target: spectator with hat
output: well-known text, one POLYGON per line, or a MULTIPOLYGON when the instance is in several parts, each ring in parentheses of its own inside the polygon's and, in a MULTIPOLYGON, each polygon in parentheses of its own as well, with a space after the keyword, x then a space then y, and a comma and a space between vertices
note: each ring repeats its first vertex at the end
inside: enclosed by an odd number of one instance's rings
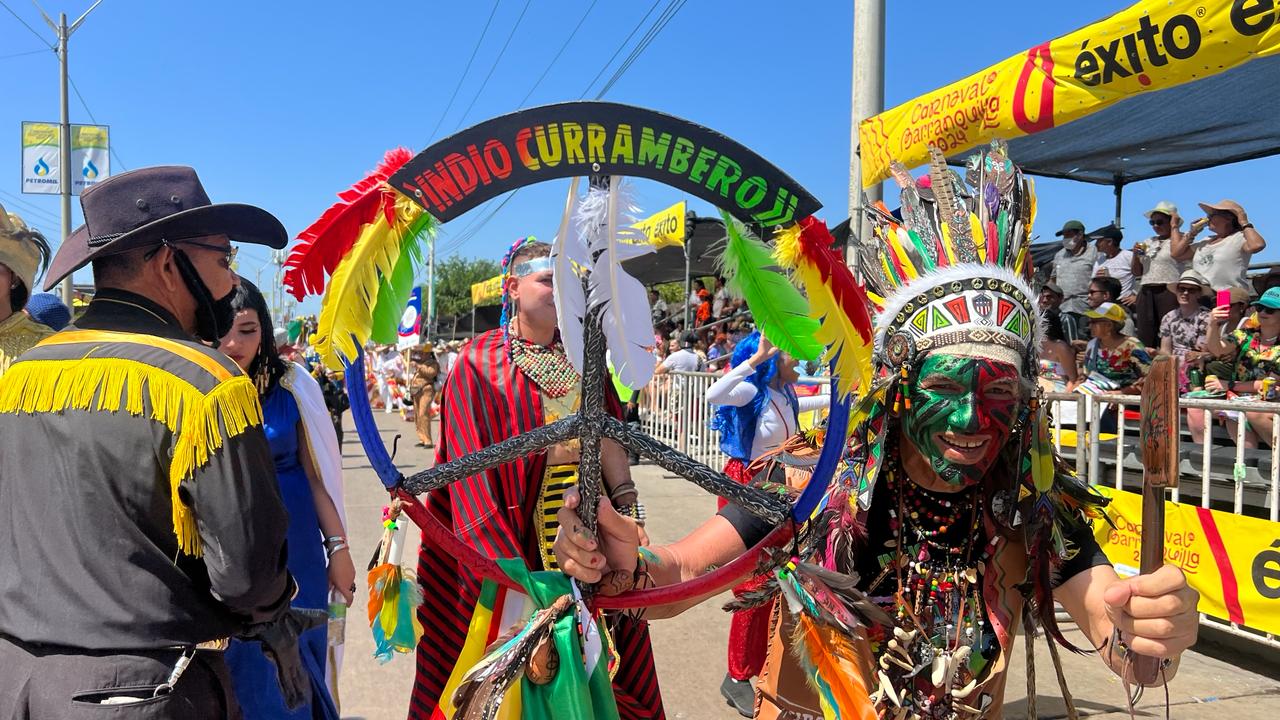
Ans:
POLYGON ((1097 254, 1096 249, 1090 246, 1084 236, 1084 224, 1077 220, 1068 220, 1055 235, 1063 238, 1063 248, 1056 253, 1054 260, 1051 281, 1063 291, 1062 313, 1074 320, 1063 327, 1068 333, 1068 341, 1084 340, 1088 337, 1084 334, 1083 314, 1088 309, 1087 300, 1088 285, 1094 274, 1093 269, 1097 254))
POLYGON ((52 333, 49 328, 35 321, 22 311, 30 298, 38 266, 48 267, 50 250, 42 234, 31 228, 17 215, 8 213, 0 205, 0 375, 4 374, 12 362, 21 354, 52 333))
POLYGON ((1178 306, 1164 315, 1159 324, 1159 347, 1162 354, 1170 354, 1180 359, 1179 368, 1180 392, 1188 392, 1187 369, 1189 364, 1198 361, 1203 353, 1210 312, 1201 302, 1211 291, 1207 280, 1195 270, 1187 270, 1181 274, 1177 281, 1169 284, 1168 291, 1177 296, 1178 306))
POLYGON ((1093 269, 1093 277, 1103 276, 1114 278, 1120 282, 1122 292, 1118 301, 1128 312, 1136 303, 1133 268, 1135 254, 1130 250, 1122 250, 1120 246, 1123 236, 1121 231, 1115 224, 1109 224, 1090 233, 1087 237, 1096 241, 1097 255, 1093 269))
POLYGON ((1159 326, 1165 316, 1179 306, 1177 298, 1168 288, 1177 282, 1193 254, 1189 247, 1180 247, 1181 255, 1173 255, 1172 227, 1182 223, 1175 205, 1167 201, 1161 201, 1144 213, 1154 234, 1146 240, 1135 245, 1133 251, 1132 274, 1140 279, 1134 311, 1137 337, 1150 348, 1159 345, 1159 326))
MULTIPOLYGON (((1280 288, 1271 288, 1253 303, 1257 320, 1257 329, 1238 329, 1226 335, 1222 334, 1221 325, 1228 316, 1228 308, 1220 305, 1211 311, 1205 346, 1207 351, 1216 357, 1231 360, 1231 370, 1228 376, 1212 375, 1205 378, 1204 387, 1206 396, 1248 399, 1258 399, 1266 378, 1276 378, 1280 366, 1280 288)), ((1274 416, 1267 413, 1242 413, 1246 422, 1245 447, 1258 447, 1259 437, 1268 442, 1271 437, 1274 416)), ((1191 412, 1188 421, 1194 437, 1203 437, 1204 413, 1191 412)), ((1235 436, 1234 424, 1240 419, 1241 412, 1224 413, 1230 433, 1235 436)))
POLYGON ((1189 245, 1193 253, 1192 266, 1208 280, 1214 290, 1249 286, 1247 272, 1251 257, 1265 248, 1266 242, 1249 220, 1247 214, 1240 204, 1230 200, 1223 200, 1215 204, 1199 203, 1200 208, 1206 213, 1206 217, 1197 220, 1190 226, 1190 231, 1180 238, 1174 253, 1189 245), (1194 242, 1195 236, 1207 226, 1214 232, 1213 236, 1201 242, 1194 242))
POLYGON ((300 633, 325 621, 327 613, 289 608, 297 587, 287 571, 285 540, 289 517, 282 503, 254 382, 230 358, 214 349, 234 322, 235 241, 283 248, 289 236, 278 220, 263 209, 243 204, 212 204, 192 167, 149 167, 116 175, 84 190, 80 198, 86 224, 63 242, 44 280, 46 289, 91 263, 97 293, 72 330, 53 335, 15 361, 0 380, 0 599, 0 715, 36 720, 87 717, 220 719, 239 716, 223 654, 232 635, 259 640, 273 660, 289 706, 303 705, 311 693, 297 652, 300 633))
MULTIPOLYGON (((1086 312, 1092 337, 1085 350, 1083 369, 1086 377, 1075 384, 1073 390, 1090 394, 1138 394, 1152 361, 1151 355, 1138 339, 1123 333, 1129 315, 1119 303, 1103 302, 1097 307, 1086 312)), ((1102 432, 1113 432, 1116 427, 1116 411, 1114 405, 1103 412, 1099 421, 1102 432)))
POLYGON ((27 303, 26 312, 32 319, 48 327, 56 332, 62 330, 71 322, 71 312, 58 296, 52 293, 36 293, 27 303))

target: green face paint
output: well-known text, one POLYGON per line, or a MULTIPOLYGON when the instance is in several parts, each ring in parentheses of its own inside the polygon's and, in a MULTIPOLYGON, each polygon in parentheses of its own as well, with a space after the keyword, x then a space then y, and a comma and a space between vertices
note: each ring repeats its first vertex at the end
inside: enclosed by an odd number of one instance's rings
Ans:
POLYGON ((935 353, 925 358, 916 381, 907 391, 912 407, 905 411, 902 422, 905 433, 943 481, 954 486, 966 486, 978 483, 996 459, 1010 437, 1013 419, 1022 394, 1017 370, 1009 364, 993 360, 935 353))

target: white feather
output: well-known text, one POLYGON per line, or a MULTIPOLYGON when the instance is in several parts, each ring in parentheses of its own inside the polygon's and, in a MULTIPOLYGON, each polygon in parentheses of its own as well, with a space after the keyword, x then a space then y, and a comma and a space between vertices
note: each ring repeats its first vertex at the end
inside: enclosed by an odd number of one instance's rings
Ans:
POLYGON ((602 325, 615 373, 623 384, 633 389, 644 387, 653 376, 656 364, 649 350, 655 342, 647 295, 642 284, 622 268, 622 261, 653 251, 653 247, 641 231, 631 227, 631 212, 620 212, 620 205, 632 210, 630 202, 625 200, 620 177, 614 176, 607 193, 593 189, 585 202, 592 202, 598 212, 599 197, 593 198, 591 194, 606 195, 604 224, 584 227, 584 235, 590 239, 589 246, 596 257, 591 274, 591 288, 587 303, 590 309, 603 304, 602 325))
POLYGON ((578 198, 577 194, 580 178, 575 177, 571 183, 560 227, 552 246, 554 297, 561 338, 567 357, 581 374, 583 367, 584 345, 584 319, 586 312, 585 296, 580 275, 575 266, 586 269, 590 262, 587 247, 580 233, 580 225, 574 221, 578 198))

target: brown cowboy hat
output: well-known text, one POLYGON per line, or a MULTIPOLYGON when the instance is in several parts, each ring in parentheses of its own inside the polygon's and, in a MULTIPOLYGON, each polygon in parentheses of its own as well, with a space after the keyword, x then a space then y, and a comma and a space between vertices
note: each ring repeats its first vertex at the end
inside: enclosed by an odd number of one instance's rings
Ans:
POLYGON ((61 280, 96 259, 163 242, 224 233, 234 242, 266 245, 275 249, 283 248, 288 242, 287 232, 277 218, 261 208, 239 203, 212 204, 193 168, 182 166, 159 166, 130 171, 114 176, 87 189, 80 196, 85 223, 62 244, 46 275, 44 289, 49 290, 61 280))
POLYGON ((1243 226, 1246 222, 1244 209, 1240 204, 1234 201, 1225 199, 1215 204, 1205 203, 1198 203, 1199 207, 1208 215, 1214 212, 1224 212, 1232 214, 1236 218, 1237 224, 1243 226))

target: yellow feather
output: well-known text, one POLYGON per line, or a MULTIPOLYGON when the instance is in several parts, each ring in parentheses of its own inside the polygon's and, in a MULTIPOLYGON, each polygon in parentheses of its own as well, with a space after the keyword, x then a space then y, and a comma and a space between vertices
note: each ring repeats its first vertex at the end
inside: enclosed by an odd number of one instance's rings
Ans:
POLYGON ((396 193, 395 218, 390 224, 381 212, 374 222, 363 226, 360 236, 333 273, 323 300, 318 320, 316 348, 326 365, 335 370, 342 370, 342 359, 353 360, 371 334, 372 317, 381 278, 389 276, 402 250, 402 244, 410 226, 424 211, 408 197, 396 193))
POLYGON ((813 336, 826 347, 822 362, 829 365, 833 358, 840 357, 834 372, 839 376, 838 394, 842 397, 852 393, 855 387, 864 388, 869 384, 872 364, 872 346, 863 343, 855 326, 839 305, 830 288, 823 280, 820 270, 811 263, 805 262, 800 243, 801 228, 797 224, 776 233, 774 256, 781 267, 789 269, 804 287, 810 306, 810 316, 821 323, 813 336))
POLYGON ((943 242, 944 249, 948 260, 948 265, 953 265, 957 262, 954 250, 949 226, 945 223, 941 223, 939 227, 943 242))
POLYGON ((911 260, 910 256, 903 245, 910 245, 911 241, 903 227, 895 225, 893 228, 894 232, 890 236, 893 241, 893 252, 898 259, 906 274, 906 279, 908 282, 919 277, 920 273, 911 260))
POLYGON ((975 247, 977 258, 979 262, 986 262, 987 255, 986 248, 986 228, 983 227, 980 218, 975 214, 970 212, 969 217, 971 233, 975 247))

